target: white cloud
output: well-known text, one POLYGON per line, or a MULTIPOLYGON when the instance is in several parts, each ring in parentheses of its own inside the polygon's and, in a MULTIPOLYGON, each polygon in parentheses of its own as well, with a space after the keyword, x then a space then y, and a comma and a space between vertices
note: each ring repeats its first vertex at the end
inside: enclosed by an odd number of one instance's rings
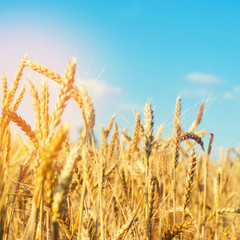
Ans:
POLYGON ((136 103, 120 103, 119 105, 118 103, 118 108, 124 110, 128 110, 132 111, 134 110, 139 111, 144 109, 144 106, 141 105, 136 103))
POLYGON ((179 92, 179 96, 184 97, 206 97, 206 96, 211 94, 209 90, 203 88, 201 89, 195 89, 187 90, 183 90, 179 92))
POLYGON ((223 99, 228 100, 234 100, 238 102, 240 102, 240 94, 239 96, 240 90, 240 86, 234 86, 231 90, 224 92, 223 97, 223 99))
POLYGON ((218 84, 222 82, 222 81, 219 77, 209 74, 197 72, 193 72, 186 75, 186 80, 190 82, 206 84, 218 84))
POLYGON ((234 96, 232 92, 228 91, 226 92, 225 92, 223 96, 224 98, 225 99, 229 99, 227 100, 233 99, 234 96))
POLYGON ((109 85, 109 84, 101 80, 91 79, 83 79, 85 80, 80 80, 80 84, 83 84, 86 88, 90 96, 92 97, 93 101, 103 100, 107 100, 111 97, 122 94, 122 90, 120 87, 116 86, 109 85))
POLYGON ((240 93, 240 86, 236 86, 233 88, 234 92, 240 93))
POLYGON ((236 86, 234 87, 230 90, 225 92, 224 93, 222 98, 224 99, 222 100, 230 100, 232 102, 238 104, 236 105, 240 105, 240 86, 236 86))

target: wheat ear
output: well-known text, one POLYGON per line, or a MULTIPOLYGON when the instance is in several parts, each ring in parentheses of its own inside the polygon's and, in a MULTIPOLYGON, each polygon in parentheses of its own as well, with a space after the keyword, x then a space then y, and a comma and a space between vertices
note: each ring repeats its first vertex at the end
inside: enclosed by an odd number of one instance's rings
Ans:
POLYGON ((85 87, 82 84, 80 87, 80 90, 82 98, 83 106, 82 110, 83 118, 84 119, 87 136, 88 136, 89 129, 91 132, 91 134, 93 134, 93 130, 95 123, 95 112, 94 107, 92 101, 87 92, 85 87))
POLYGON ((18 108, 22 100, 25 93, 25 88, 26 87, 22 86, 19 92, 19 93, 16 98, 12 105, 13 112, 14 110, 15 112, 18 108))
POLYGON ((189 132, 191 132, 197 129, 197 127, 200 123, 202 118, 204 107, 204 102, 203 100, 201 104, 197 115, 196 118, 189 129, 189 132))
POLYGON ((148 101, 145 106, 144 110, 144 114, 145 118, 144 117, 145 125, 145 129, 144 127, 145 135, 145 150, 146 158, 148 159, 150 156, 152 147, 153 135, 153 127, 154 123, 153 118, 153 112, 152 107, 149 101, 148 101))
POLYGON ((160 140, 163 130, 164 124, 161 124, 157 131, 157 132, 154 138, 154 141, 158 142, 160 140))
POLYGON ((1 79, 2 85, 2 97, 1 102, 3 108, 5 105, 5 103, 7 95, 7 80, 5 75, 3 75, 1 79))
POLYGON ((115 120, 115 115, 112 115, 108 123, 105 131, 106 136, 107 138, 112 128, 114 120, 115 120))
POLYGON ((49 107, 49 97, 48 86, 46 82, 44 81, 41 86, 40 103, 40 111, 41 131, 43 140, 45 143, 48 136, 49 132, 49 115, 48 111, 49 107))
POLYGON ((133 132, 133 136, 130 144, 130 153, 132 154, 136 151, 139 140, 139 134, 141 121, 140 117, 140 113, 136 113, 135 116, 135 124, 133 132))
POLYGON ((228 214, 235 213, 240 214, 240 209, 228 208, 222 208, 218 209, 218 210, 211 213, 209 215, 207 219, 207 225, 209 221, 213 219, 216 215, 216 213, 219 214, 228 214))
POLYGON ((163 240, 170 240, 177 236, 178 236, 185 231, 190 229, 193 225, 193 220, 187 220, 189 221, 184 221, 181 223, 177 225, 176 225, 170 229, 166 230, 162 237, 163 240))
POLYGON ((179 154, 180 142, 181 126, 180 122, 181 106, 181 101, 180 97, 178 97, 176 103, 175 113, 174 118, 173 137, 173 147, 172 160, 174 165, 174 169, 176 168, 178 164, 179 154))
POLYGON ((101 124, 100 127, 101 135, 102 139, 100 147, 100 151, 104 159, 106 159, 108 146, 107 139, 104 129, 104 128, 101 124))
POLYGON ((35 114, 35 131, 37 136, 41 141, 42 137, 41 128, 40 111, 40 103, 37 89, 36 88, 32 83, 31 81, 28 81, 29 86, 29 90, 33 100, 33 107, 35 114))
POLYGON ((28 125, 24 119, 23 119, 15 112, 13 110, 4 108, 3 110, 2 108, 3 115, 7 115, 16 125, 20 127, 25 134, 29 137, 32 142, 36 143, 36 138, 34 130, 33 132, 29 124, 28 125))
POLYGON ((9 107, 13 100, 19 84, 20 79, 22 75, 23 70, 25 66, 26 58, 26 54, 22 59, 19 66, 16 76, 12 84, 9 88, 8 92, 7 93, 6 100, 4 105, 6 106, 4 107, 9 107))
POLYGON ((188 170, 186 182, 185 189, 185 194, 183 200, 183 209, 184 211, 183 216, 183 220, 185 216, 185 211, 190 199, 190 195, 193 187, 194 180, 194 176, 196 165, 196 155, 194 150, 192 150, 191 156, 188 163, 188 170))
POLYGON ((39 64, 39 63, 26 59, 25 62, 26 66, 27 66, 37 72, 44 75, 49 78, 50 78, 55 81, 59 83, 61 83, 61 76, 51 69, 42 65, 39 64))
POLYGON ((116 123, 115 122, 114 132, 111 139, 110 143, 107 149, 107 157, 106 159, 108 163, 111 159, 113 155, 114 150, 116 141, 117 141, 118 133, 118 127, 116 123))
POLYGON ((199 144, 204 152, 204 147, 203 142, 199 136, 198 135, 191 132, 186 132, 188 133, 183 133, 185 134, 181 135, 180 140, 181 142, 187 140, 187 139, 191 139, 195 140, 195 142, 199 144))
POLYGON ((60 91, 57 102, 55 105, 51 115, 50 114, 51 130, 47 139, 47 142, 50 142, 54 134, 54 132, 56 128, 61 122, 61 117, 66 106, 66 102, 70 99, 71 95, 71 90, 73 85, 74 79, 73 73, 75 73, 76 63, 75 59, 73 59, 68 65, 66 69, 65 75, 61 83, 60 91))
POLYGON ((147 239, 153 239, 151 238, 152 232, 152 222, 151 222, 153 215, 154 195, 155 197, 155 188, 157 180, 157 178, 153 176, 151 179, 150 183, 150 187, 149 192, 150 192, 148 202, 148 206, 149 204, 148 209, 149 209, 147 221, 147 227, 146 225, 147 229, 146 231, 147 233, 147 239))

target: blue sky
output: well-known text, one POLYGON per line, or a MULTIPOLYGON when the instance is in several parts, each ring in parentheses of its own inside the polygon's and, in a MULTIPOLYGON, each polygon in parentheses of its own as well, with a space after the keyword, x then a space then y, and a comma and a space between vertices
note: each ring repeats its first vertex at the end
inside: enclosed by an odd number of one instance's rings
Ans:
MULTIPOLYGON (((77 82, 86 84, 87 88, 94 100, 97 114, 96 131, 98 135, 99 123, 105 126, 112 114, 115 114, 121 129, 126 126, 131 131, 134 120, 132 110, 143 112, 144 104, 150 99, 155 110, 155 129, 164 123, 164 136, 169 137, 172 133, 172 122, 176 97, 180 95, 182 99, 182 126, 187 130, 194 118, 202 100, 206 100, 206 106, 202 122, 198 129, 206 129, 215 134, 214 145, 214 151, 218 153, 218 147, 223 145, 224 149, 231 147, 237 147, 240 142, 240 130, 239 126, 240 112, 240 14, 240 1, 120 1, 0 1, 0 74, 5 73, 10 82, 13 78, 23 54, 28 53, 28 58, 55 69, 59 74, 63 73, 67 62, 73 57, 77 57, 77 82)), ((71 101, 69 108, 65 113, 64 120, 70 118, 74 127, 79 127, 81 123, 81 113, 71 101)), ((28 120, 34 117, 29 110, 31 103, 26 94, 25 107, 21 107, 19 113, 28 120)), ((39 86, 42 78, 29 70, 25 70, 24 80, 30 78, 39 86)), ((56 88, 53 84, 52 92, 53 98, 57 96, 56 88)))

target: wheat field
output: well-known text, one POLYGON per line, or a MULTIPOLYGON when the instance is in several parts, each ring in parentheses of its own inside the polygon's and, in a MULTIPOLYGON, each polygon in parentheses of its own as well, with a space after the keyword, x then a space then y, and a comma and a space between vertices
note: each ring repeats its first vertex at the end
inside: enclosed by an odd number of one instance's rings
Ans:
POLYGON ((181 125, 181 98, 177 97, 173 123, 172 138, 162 139, 163 124, 154 132, 154 114, 150 101, 145 104, 143 120, 139 112, 133 112, 135 119, 133 134, 129 136, 125 130, 119 130, 113 114, 106 126, 101 126, 101 140, 98 147, 94 138, 95 116, 94 105, 84 86, 75 85, 76 58, 69 62, 63 75, 59 74, 45 66, 30 60, 25 55, 21 61, 14 81, 8 86, 7 76, 2 76, 2 85, 0 143, 0 239, 49 239, 99 239, 103 240, 132 239, 240 239, 240 206, 239 169, 240 149, 230 149, 226 152, 221 151, 219 164, 211 160, 211 153, 214 134, 205 129, 199 129, 204 110, 204 101, 200 106, 194 121, 188 129, 183 129, 181 125), (21 82, 21 77, 25 68, 29 68, 59 84, 60 93, 52 111, 49 111, 49 95, 51 91, 46 81, 42 82, 40 89, 35 86, 33 78, 26 86, 32 97, 35 123, 34 128, 22 118, 18 109, 25 93, 25 86, 21 82), (72 142, 69 137, 69 124, 62 122, 62 115, 72 97, 81 112, 85 127, 79 134, 77 142, 72 142), (12 129, 13 124, 17 126, 27 138, 27 141, 19 134, 12 129), (208 145, 203 145, 203 138, 208 140, 208 145))

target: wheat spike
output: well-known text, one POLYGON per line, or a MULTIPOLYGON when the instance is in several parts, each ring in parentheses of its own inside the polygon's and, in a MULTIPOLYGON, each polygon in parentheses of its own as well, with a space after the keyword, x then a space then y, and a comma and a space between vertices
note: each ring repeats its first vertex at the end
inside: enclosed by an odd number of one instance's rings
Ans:
POLYGON ((108 136, 112 128, 114 120, 115 120, 115 115, 112 115, 107 125, 105 132, 107 139, 108 137, 108 136))
POLYGON ((151 105, 149 101, 148 101, 145 106, 144 111, 145 109, 144 113, 145 117, 144 121, 145 119, 145 134, 146 138, 151 139, 153 136, 153 124, 154 126, 153 117, 153 113, 151 105))
POLYGON ((136 120, 134 128, 133 135, 130 145, 130 153, 132 154, 136 151, 139 140, 140 124, 141 124, 140 115, 141 114, 137 113, 136 112, 135 117, 136 120))
POLYGON ((204 102, 203 100, 201 104, 197 115, 195 121, 194 121, 189 129, 189 132, 191 132, 195 130, 196 130, 197 127, 200 123, 202 118, 204 107, 204 102))
MULTIPOLYGON (((240 213, 240 209, 228 208, 220 208, 222 209, 218 209, 217 212, 219 214, 228 214, 235 213, 239 214, 240 213)), ((209 221, 213 219, 216 215, 216 211, 215 211, 211 213, 210 213, 207 219, 207 225, 209 221)))
POLYGON ((32 142, 36 143, 36 138, 34 130, 33 132, 29 124, 27 124, 25 120, 24 120, 15 112, 13 110, 4 108, 3 110, 2 108, 3 115, 5 115, 9 117, 16 125, 20 127, 25 134, 29 137, 32 142))
POLYGON ((164 124, 161 124, 157 131, 157 132, 154 138, 154 141, 159 141, 161 137, 163 130, 164 124))
POLYGON ((121 172, 121 178, 122 186, 124 191, 124 195, 125 195, 127 202, 128 200, 128 194, 127 185, 125 173, 124 169, 122 169, 121 172))
POLYGON ((80 90, 82 98, 83 106, 82 110, 83 118, 85 123, 85 127, 87 131, 87 135, 89 130, 91 130, 92 135, 93 134, 93 130, 95 123, 95 112, 92 101, 87 92, 84 86, 82 84, 80 87, 80 90))
POLYGON ((149 101, 148 101, 145 106, 144 113, 145 117, 144 122, 145 120, 145 130, 144 128, 145 134, 145 148, 146 156, 148 159, 151 153, 152 144, 153 138, 153 127, 154 123, 153 118, 153 113, 151 105, 149 101))
POLYGON ((38 170, 38 177, 37 181, 40 183, 37 185, 41 185, 44 181, 45 180, 44 177, 48 171, 52 171, 53 158, 54 159, 55 159, 62 148, 62 146, 67 136, 69 128, 69 125, 67 124, 63 125, 61 127, 56 134, 56 135, 52 141, 47 145, 45 145, 41 146, 40 153, 42 160, 38 170))
POLYGON ((44 75, 49 78, 59 83, 61 83, 61 76, 54 71, 49 68, 39 64, 39 63, 26 59, 25 62, 26 66, 27 66, 37 72, 44 75))
POLYGON ((181 223, 177 225, 176 225, 170 229, 166 230, 162 237, 163 240, 170 240, 177 236, 178 236, 185 231, 189 231, 189 230, 193 225, 193 220, 187 220, 189 221, 184 221, 181 223))
POLYGON ((196 155, 194 150, 192 150, 191 156, 188 163, 188 170, 186 182, 185 187, 185 194, 183 200, 183 206, 184 212, 188 204, 190 199, 190 195, 193 187, 194 180, 194 176, 196 165, 196 155))
MULTIPOLYGON (((115 148, 117 153, 119 153, 120 144, 119 135, 119 131, 116 131, 116 135, 115 138, 116 136, 115 144, 115 148)), ((118 126, 116 122, 116 127, 118 130, 118 126)))
POLYGON ((160 161, 161 159, 160 167, 162 176, 165 176, 167 173, 167 168, 166 151, 165 149, 161 149, 160 152, 161 156, 160 161))
POLYGON ((181 126, 180 122, 181 106, 181 102, 180 97, 178 97, 176 103, 175 113, 174 118, 173 138, 173 148, 172 159, 174 164, 174 168, 176 168, 178 164, 179 154, 180 142, 181 126))
POLYGON ((15 78, 7 93, 6 100, 4 104, 5 107, 9 107, 12 102, 14 98, 14 96, 16 92, 19 85, 19 82, 21 78, 23 70, 25 66, 26 60, 26 54, 22 59, 20 64, 15 78))
POLYGON ((104 129, 102 125, 100 125, 101 135, 102 139, 101 143, 100 150, 104 158, 106 158, 107 153, 107 149, 108 147, 106 135, 104 129))
POLYGON ((22 100, 25 93, 25 87, 23 86, 20 90, 20 91, 16 99, 13 103, 12 105, 12 109, 13 111, 17 111, 18 108, 22 100))
POLYGON ((49 107, 49 97, 48 86, 46 82, 44 81, 41 86, 40 103, 40 112, 41 130, 43 141, 46 142, 49 132, 49 115, 48 111, 49 107))
POLYGON ((153 216, 153 208, 154 202, 155 188, 157 180, 156 177, 153 176, 151 179, 149 193, 150 191, 148 202, 149 207, 147 208, 149 209, 147 221, 147 231, 146 229, 147 234, 147 238, 150 239, 151 239, 152 231, 152 225, 151 221, 153 216))
POLYGON ((125 138, 128 142, 131 142, 132 140, 130 136, 126 133, 127 130, 123 131, 122 132, 122 133, 125 138))
POLYGON ((55 188, 55 184, 56 180, 55 174, 53 170, 54 163, 53 161, 48 163, 50 164, 46 165, 48 166, 48 170, 47 170, 45 175, 44 190, 45 190, 44 197, 44 201, 46 206, 51 209, 53 201, 53 196, 55 188))
POLYGON ((204 148, 203 141, 202 142, 201 137, 198 136, 198 135, 191 132, 186 132, 188 133, 183 133, 185 134, 181 135, 180 140, 181 142, 186 140, 188 139, 192 139, 196 141, 196 143, 198 143, 201 147, 203 150, 204 152, 204 148))
POLYGON ((73 84, 75 76, 76 68, 76 62, 77 64, 76 58, 73 58, 68 64, 65 71, 65 76, 63 76, 67 79, 69 79, 69 84, 73 84))
POLYGON ((32 83, 31 81, 28 81, 29 86, 29 90, 33 100, 33 107, 35 114, 35 131, 37 136, 41 141, 42 137, 41 128, 41 123, 42 123, 40 119, 40 103, 38 93, 36 88, 32 83))
MULTIPOLYGON (((74 79, 74 78, 71 77, 70 79, 65 77, 64 77, 62 82, 61 84, 60 91, 57 102, 55 105, 53 110, 50 116, 50 118, 49 122, 51 122, 51 131, 47 139, 47 142, 50 142, 54 134, 54 132, 56 128, 61 122, 61 117, 64 110, 66 106, 66 102, 70 99, 71 95, 71 91, 74 79)), ((68 71, 66 71, 66 76, 69 76, 68 71)))
POLYGON ((117 225, 118 223, 119 213, 119 209, 117 203, 115 195, 112 200, 113 201, 114 215, 116 223, 117 225))
POLYGON ((107 149, 107 162, 110 161, 113 155, 115 144, 117 140, 118 134, 118 128, 116 123, 115 126, 114 132, 111 139, 110 143, 107 149))
POLYGON ((75 86, 73 86, 71 90, 71 95, 77 104, 82 110, 83 108, 83 102, 81 94, 79 89, 75 86))
POLYGON ((3 75, 1 79, 2 81, 1 80, 2 84, 2 97, 1 102, 3 108, 5 105, 5 103, 7 95, 7 80, 5 75, 3 75))

